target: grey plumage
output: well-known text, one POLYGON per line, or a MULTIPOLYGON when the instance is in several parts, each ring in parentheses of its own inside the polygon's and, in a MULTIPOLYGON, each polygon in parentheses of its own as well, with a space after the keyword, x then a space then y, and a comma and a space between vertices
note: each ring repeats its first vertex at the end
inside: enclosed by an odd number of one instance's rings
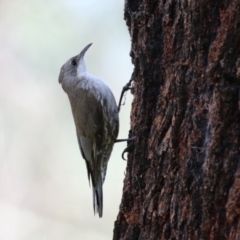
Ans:
POLYGON ((93 200, 94 212, 98 212, 100 218, 102 217, 103 205, 103 199, 102 186, 104 182, 107 168, 107 164, 111 154, 113 146, 118 134, 119 127, 118 110, 115 99, 110 89, 103 81, 87 72, 84 61, 84 54, 91 45, 89 43, 80 53, 80 54, 70 59, 62 66, 59 77, 59 81, 69 98, 76 129, 79 146, 82 156, 85 160, 89 179, 92 183, 93 193, 93 200))

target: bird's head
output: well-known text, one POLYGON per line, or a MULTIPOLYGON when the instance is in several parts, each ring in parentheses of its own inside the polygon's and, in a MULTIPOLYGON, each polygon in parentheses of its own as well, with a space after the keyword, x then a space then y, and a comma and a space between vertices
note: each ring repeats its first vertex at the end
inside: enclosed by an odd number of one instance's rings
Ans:
POLYGON ((86 72, 86 67, 84 61, 84 57, 85 53, 92 44, 93 43, 90 43, 77 55, 69 59, 62 67, 60 71, 59 78, 59 83, 63 84, 64 83, 66 84, 71 82, 80 77, 86 72))

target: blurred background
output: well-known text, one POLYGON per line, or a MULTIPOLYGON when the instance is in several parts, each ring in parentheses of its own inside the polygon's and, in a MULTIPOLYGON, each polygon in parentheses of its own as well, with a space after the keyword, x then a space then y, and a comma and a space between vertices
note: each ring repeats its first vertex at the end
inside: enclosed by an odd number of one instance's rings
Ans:
MULTIPOLYGON (((1 0, 0 5, 0 62, 1 66, 0 89, 0 240, 26 240, 99 239, 112 239, 114 225, 120 205, 126 162, 121 159, 121 154, 127 143, 119 143, 115 145, 109 163, 104 189, 104 207, 102 220, 93 214, 92 199, 92 191, 89 186, 85 164, 78 148, 74 125, 67 96, 57 81, 60 68, 69 58, 77 54, 89 43, 93 43, 86 55, 85 59, 88 71, 104 80, 110 86, 118 102, 122 87, 129 81, 133 67, 129 56, 130 48, 130 37, 123 18, 124 0, 111 0, 50 0, 21 0, 7 1, 1 0)), ((131 94, 127 92, 126 103, 122 108, 120 115, 120 131, 119 138, 126 138, 130 125, 131 94)))

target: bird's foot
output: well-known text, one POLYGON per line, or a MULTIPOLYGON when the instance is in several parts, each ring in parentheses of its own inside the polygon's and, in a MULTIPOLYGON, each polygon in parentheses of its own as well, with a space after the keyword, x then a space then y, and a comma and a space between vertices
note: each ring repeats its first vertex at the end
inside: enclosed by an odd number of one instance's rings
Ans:
POLYGON ((127 146, 124 150, 122 154, 122 156, 121 154, 123 160, 127 160, 124 158, 124 154, 127 153, 131 152, 133 148, 134 144, 134 141, 136 137, 135 136, 127 139, 118 139, 114 142, 116 143, 120 142, 127 141, 127 146))
POLYGON ((133 89, 133 87, 131 87, 131 84, 133 80, 131 79, 123 88, 121 94, 118 106, 118 112, 120 112, 120 109, 122 104, 122 100, 125 92, 131 89, 133 89))

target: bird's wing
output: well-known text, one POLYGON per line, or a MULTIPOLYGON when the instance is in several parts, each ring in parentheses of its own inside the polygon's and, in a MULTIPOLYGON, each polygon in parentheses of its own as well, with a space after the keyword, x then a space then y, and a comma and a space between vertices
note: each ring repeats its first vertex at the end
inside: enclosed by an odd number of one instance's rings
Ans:
POLYGON ((118 112, 115 100, 111 92, 107 92, 110 96, 105 97, 101 92, 96 89, 92 91, 88 91, 80 88, 75 91, 72 94, 68 94, 71 103, 72 111, 76 127, 79 146, 83 157, 85 160, 87 168, 89 181, 91 177, 93 192, 93 199, 94 211, 98 212, 100 217, 102 216, 103 202, 103 196, 102 185, 105 178, 107 167, 107 163, 111 153, 114 142, 117 137, 119 124, 118 119, 118 112))
POLYGON ((104 135, 104 128, 103 111, 98 99, 96 97, 92 92, 82 89, 78 89, 73 93, 68 95, 71 103, 72 111, 75 123, 79 146, 83 157, 86 161, 87 168, 88 172, 88 176, 91 176, 93 187, 97 184, 101 169, 101 160, 99 154, 102 146, 104 135))

